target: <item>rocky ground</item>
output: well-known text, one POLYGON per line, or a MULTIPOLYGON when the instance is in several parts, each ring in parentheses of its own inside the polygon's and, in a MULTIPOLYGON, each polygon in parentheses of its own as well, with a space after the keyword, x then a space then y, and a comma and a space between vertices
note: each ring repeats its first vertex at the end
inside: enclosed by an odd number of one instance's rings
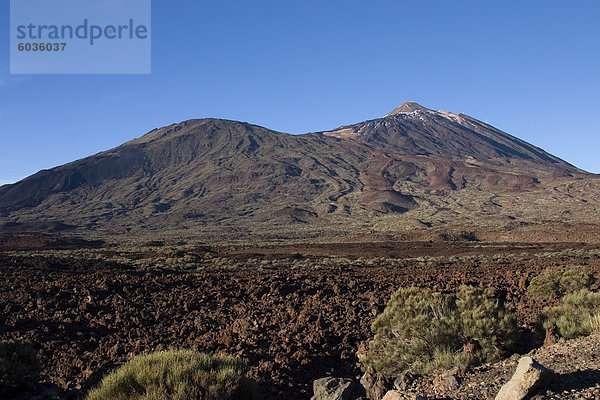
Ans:
MULTIPOLYGON (((397 243, 392 245, 358 249, 342 245, 338 254, 330 247, 273 247, 266 249, 208 248, 118 250, 94 249, 81 250, 7 251, 0 253, 0 339, 21 338, 31 342, 39 352, 43 367, 43 378, 56 398, 80 398, 108 372, 136 353, 172 348, 191 348, 209 352, 223 351, 246 358, 264 399, 308 399, 312 394, 312 380, 326 376, 349 377, 357 381, 361 373, 356 354, 357 348, 371 337, 369 326, 394 290, 402 286, 414 285, 453 292, 461 283, 492 287, 516 309, 524 333, 518 349, 524 353, 531 348, 531 327, 541 306, 525 299, 526 282, 542 269, 558 265, 587 265, 596 273, 600 268, 600 250, 592 245, 533 245, 397 243)), ((542 350, 539 360, 563 375, 551 389, 553 398, 571 398, 570 390, 576 390, 581 398, 594 398, 600 370, 594 355, 598 345, 596 338, 589 338, 580 348, 573 342, 542 350), (573 353, 584 353, 587 358, 570 364, 573 353)), ((466 375, 457 392, 442 394, 427 391, 427 383, 422 381, 424 394, 447 398, 492 398, 496 390, 511 373, 516 363, 514 359, 499 366, 481 368, 476 375, 466 375)))
MULTIPOLYGON (((527 354, 544 366, 554 371, 555 375, 549 386, 539 391, 533 398, 537 400, 564 399, 600 399, 600 335, 595 335, 566 341, 532 350, 527 354)), ((459 386, 454 389, 450 390, 435 386, 432 378, 418 378, 404 393, 423 396, 429 399, 442 399, 469 400, 473 399, 490 400, 495 398, 501 388, 512 376, 517 366, 520 355, 516 354, 508 359, 498 363, 481 366, 458 378, 459 386)))

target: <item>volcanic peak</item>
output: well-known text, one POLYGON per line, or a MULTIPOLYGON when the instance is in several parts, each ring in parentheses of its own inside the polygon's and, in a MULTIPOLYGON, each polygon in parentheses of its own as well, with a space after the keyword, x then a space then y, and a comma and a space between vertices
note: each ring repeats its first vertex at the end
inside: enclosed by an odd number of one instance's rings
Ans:
POLYGON ((399 114, 403 114, 412 113, 417 111, 424 112, 431 112, 431 110, 422 106, 415 102, 405 102, 387 114, 383 117, 387 117, 394 116, 399 114))

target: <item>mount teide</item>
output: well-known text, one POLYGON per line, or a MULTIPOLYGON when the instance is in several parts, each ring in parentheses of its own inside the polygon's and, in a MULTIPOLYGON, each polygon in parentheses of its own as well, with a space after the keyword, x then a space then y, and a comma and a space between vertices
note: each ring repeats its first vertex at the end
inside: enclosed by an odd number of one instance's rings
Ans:
POLYGON ((398 239, 471 238, 494 240, 559 240, 572 227, 569 240, 590 240, 592 232, 597 232, 599 181, 596 175, 589 174, 527 143, 466 115, 427 109, 415 103, 405 103, 384 117, 325 132, 291 135, 245 123, 213 119, 191 120, 158 129, 113 149, 33 175, 17 183, 0 187, 0 225, 5 232, 64 230, 98 236, 121 234, 152 237, 195 238, 201 240, 237 239, 248 240, 296 239, 351 240, 379 237, 398 239))

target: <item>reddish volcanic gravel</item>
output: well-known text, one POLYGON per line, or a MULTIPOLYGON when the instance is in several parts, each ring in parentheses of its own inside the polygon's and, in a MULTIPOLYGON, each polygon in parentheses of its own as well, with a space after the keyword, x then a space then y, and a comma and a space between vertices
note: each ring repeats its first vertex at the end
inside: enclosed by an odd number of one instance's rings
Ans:
MULTIPOLYGON (((573 264, 575 260, 482 261, 473 256, 460 263, 407 261, 402 267, 366 266, 326 266, 316 257, 311 267, 265 268, 259 265, 228 270, 218 269, 181 270, 160 268, 138 268, 93 260, 66 261, 55 257, 23 257, 0 254, 0 339, 19 337, 32 342, 39 351, 43 367, 43 379, 65 390, 61 396, 79 398, 106 373, 136 353, 172 348, 191 348, 209 352, 223 351, 246 358, 264 399, 308 399, 312 394, 312 380, 329 375, 356 379, 360 374, 355 353, 360 343, 370 338, 369 327, 373 319, 383 308, 392 291, 401 286, 417 285, 442 290, 453 290, 463 283, 493 287, 516 307, 522 324, 533 322, 536 309, 523 298, 529 272, 564 262, 573 264)), ((586 261, 595 268, 596 259, 586 261)))

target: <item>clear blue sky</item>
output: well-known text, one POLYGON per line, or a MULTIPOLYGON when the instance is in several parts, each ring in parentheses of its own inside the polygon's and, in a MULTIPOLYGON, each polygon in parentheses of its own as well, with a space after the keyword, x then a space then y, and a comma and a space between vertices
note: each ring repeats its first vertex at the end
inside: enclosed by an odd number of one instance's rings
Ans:
POLYGON ((406 100, 415 101, 427 107, 469 114, 540 147, 586 170, 600 173, 600 4, 596 1, 362 1, 282 0, 254 1, 154 0, 152 12, 152 75, 9 75, 8 35, 9 1, 2 1, 0 13, 0 183, 13 182, 35 172, 105 150, 161 126, 192 118, 215 117, 246 121, 289 133, 317 131, 381 116, 406 100))

